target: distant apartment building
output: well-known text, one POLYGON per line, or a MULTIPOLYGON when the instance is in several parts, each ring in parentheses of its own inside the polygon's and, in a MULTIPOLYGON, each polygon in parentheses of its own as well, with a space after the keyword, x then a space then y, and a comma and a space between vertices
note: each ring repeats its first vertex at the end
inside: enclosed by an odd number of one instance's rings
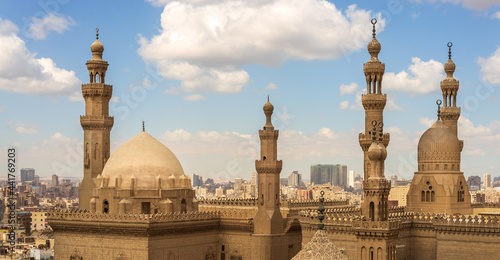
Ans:
POLYGON ((410 186, 411 185, 407 185, 403 186, 392 186, 389 195, 388 200, 393 201, 398 201, 398 206, 406 206, 407 204, 407 194, 409 190, 410 186))
POLYGON ((252 173, 251 182, 252 184, 256 185, 258 181, 258 176, 256 172, 254 172, 252 173))
POLYGON ((355 178, 355 174, 354 170, 349 170, 348 177, 348 186, 353 187, 354 187, 355 178))
POLYGON ((481 184, 481 180, 480 176, 469 176, 467 181, 468 187, 470 191, 479 190, 480 190, 481 184))
POLYGON ((37 231, 44 230, 47 226, 47 212, 31 212, 31 230, 33 231, 37 231))
POLYGON ((301 174, 298 173, 298 171, 293 171, 292 174, 289 175, 288 180, 288 186, 295 187, 296 187, 300 186, 301 182, 301 174))
POLYGON ((347 186, 347 166, 339 164, 333 165, 335 164, 317 164, 315 165, 311 165, 310 172, 310 177, 311 183, 314 183, 316 185, 321 184, 325 184, 329 183, 334 186, 347 186))
POLYGON ((492 187, 492 183, 491 174, 489 173, 485 173, 483 177, 484 177, 484 185, 485 189, 493 188, 492 187))
POLYGON ((203 184, 203 178, 197 174, 193 174, 192 181, 192 186, 195 187, 202 186, 203 184))
POLYGON ((298 190, 297 198, 300 200, 309 200, 313 199, 313 191, 309 189, 310 190, 298 190))
POLYGON ((57 175, 55 174, 53 175, 52 176, 52 185, 55 186, 59 186, 59 180, 57 175))
POLYGON ((238 178, 235 178, 234 186, 234 190, 241 190, 242 188, 243 181, 241 177, 236 177, 238 178))
POLYGON ((35 181, 35 169, 31 168, 24 168, 22 169, 21 170, 21 182, 24 183, 28 182, 29 181, 35 181))

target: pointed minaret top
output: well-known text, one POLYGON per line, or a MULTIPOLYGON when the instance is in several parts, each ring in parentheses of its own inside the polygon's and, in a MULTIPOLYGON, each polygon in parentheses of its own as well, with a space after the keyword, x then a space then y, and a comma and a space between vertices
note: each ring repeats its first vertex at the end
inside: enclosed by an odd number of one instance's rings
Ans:
POLYGON ((96 28, 96 40, 100 39, 99 38, 99 28, 96 28))

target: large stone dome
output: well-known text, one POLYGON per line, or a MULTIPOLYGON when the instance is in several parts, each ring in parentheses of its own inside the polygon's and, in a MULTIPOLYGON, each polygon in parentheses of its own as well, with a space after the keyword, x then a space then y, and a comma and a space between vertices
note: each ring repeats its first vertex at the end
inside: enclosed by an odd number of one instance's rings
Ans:
MULTIPOLYGON (((172 151, 149 134, 143 131, 118 148, 111 156, 108 160, 102 172, 102 179, 109 179, 107 187, 123 188, 127 189, 131 187, 132 179, 135 178, 135 189, 157 189, 157 180, 159 175, 162 183, 167 184, 170 176, 171 180, 174 176, 177 181, 187 178, 179 161, 172 151)), ((181 187, 179 184, 174 186, 181 187)))
POLYGON ((422 170, 458 170, 460 159, 461 147, 460 142, 452 130, 444 124, 441 120, 437 120, 421 137, 418 144, 418 158, 419 168, 423 168, 422 170))

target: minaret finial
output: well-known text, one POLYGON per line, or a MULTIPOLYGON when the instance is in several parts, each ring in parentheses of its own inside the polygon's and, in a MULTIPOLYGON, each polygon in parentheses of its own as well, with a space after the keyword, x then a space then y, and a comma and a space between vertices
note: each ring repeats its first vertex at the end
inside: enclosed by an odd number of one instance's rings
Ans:
POLYGON ((376 35, 376 33, 375 24, 377 23, 377 19, 376 18, 372 18, 371 22, 373 26, 373 28, 372 33, 374 39, 376 35))
POLYGON ((436 102, 436 103, 438 106, 438 112, 437 110, 438 120, 442 119, 440 117, 440 106, 442 103, 442 102, 439 98, 436 102))
POLYGON ((146 122, 142 121, 142 127, 143 133, 145 130, 145 123, 146 122))
POLYGON ((449 49, 449 56, 448 54, 449 58, 450 60, 451 58, 451 48, 453 44, 451 43, 453 42, 448 42, 447 45, 449 49))
POLYGON ((267 100, 269 103, 269 95, 267 95, 267 100))
POLYGON ((96 40, 98 40, 99 36, 99 28, 96 28, 96 40))
POLYGON ((318 218, 319 222, 318 225, 318 229, 321 230, 324 228, 324 224, 323 221, 325 217, 323 213, 325 211, 325 207, 323 206, 324 198, 323 196, 325 192, 322 190, 320 191, 319 204, 320 204, 318 208, 318 218))

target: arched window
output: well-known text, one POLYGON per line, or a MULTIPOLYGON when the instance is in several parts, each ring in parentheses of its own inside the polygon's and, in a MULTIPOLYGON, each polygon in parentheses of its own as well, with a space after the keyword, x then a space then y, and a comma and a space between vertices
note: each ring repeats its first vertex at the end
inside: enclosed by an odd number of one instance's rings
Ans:
POLYGON ((424 171, 425 170, 424 165, 423 163, 421 166, 421 170, 424 171))
POLYGON ((447 164, 444 164, 444 170, 447 170, 448 169, 447 164))
POLYGON ((421 202, 425 202, 425 191, 422 190, 421 195, 421 202))
POLYGON ((435 202, 435 192, 433 191, 431 191, 431 202, 435 202))
POLYGON ((426 202, 430 202, 430 192, 428 191, 426 191, 426 202))
POLYGON ((451 170, 455 170, 455 165, 453 164, 452 163, 451 170))
POLYGON ((439 170, 439 164, 436 164, 435 166, 435 170, 439 170))
POLYGON ((370 260, 374 260, 374 249, 372 246, 369 250, 369 258, 370 260))
POLYGON ((103 202, 103 213, 108 213, 109 211, 109 202, 105 199, 103 202))
POLYGON ((187 208, 186 201, 185 199, 182 199, 181 204, 181 213, 186 212, 187 212, 187 208))
POLYGON ((96 83, 100 83, 100 80, 99 73, 96 73, 96 83))

